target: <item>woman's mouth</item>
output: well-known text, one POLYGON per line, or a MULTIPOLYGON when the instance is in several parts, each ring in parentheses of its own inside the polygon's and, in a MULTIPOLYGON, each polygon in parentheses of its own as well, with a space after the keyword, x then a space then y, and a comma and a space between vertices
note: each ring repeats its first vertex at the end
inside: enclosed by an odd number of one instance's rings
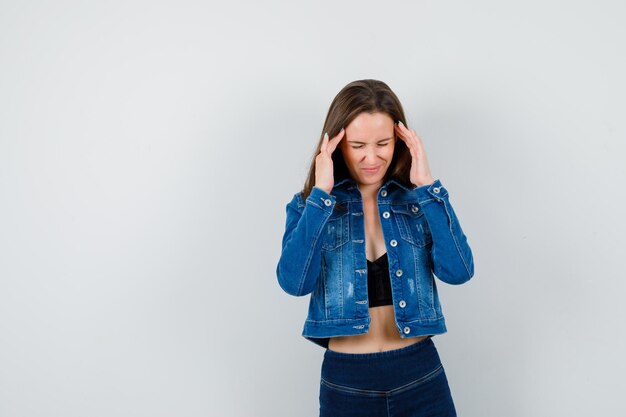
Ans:
POLYGON ((380 165, 372 168, 362 168, 363 171, 368 174, 373 174, 377 173, 380 167, 380 165))

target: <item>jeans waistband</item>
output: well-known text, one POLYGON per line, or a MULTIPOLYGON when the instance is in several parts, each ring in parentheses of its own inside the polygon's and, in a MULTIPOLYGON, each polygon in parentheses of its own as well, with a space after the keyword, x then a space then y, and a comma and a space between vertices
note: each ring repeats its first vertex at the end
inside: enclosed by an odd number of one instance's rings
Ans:
POLYGON ((354 360, 368 360, 380 358, 400 357, 409 355, 416 351, 423 349, 427 346, 433 344, 432 336, 427 337, 427 338, 401 348, 377 352, 359 353, 352 353, 340 352, 327 349, 324 354, 324 358, 336 358, 354 360))
POLYGON ((402 348, 379 352, 363 353, 349 353, 326 350, 321 368, 321 377, 326 381, 340 385, 373 390, 385 390, 394 388, 418 379, 442 366, 437 350, 431 337, 429 337, 402 348))

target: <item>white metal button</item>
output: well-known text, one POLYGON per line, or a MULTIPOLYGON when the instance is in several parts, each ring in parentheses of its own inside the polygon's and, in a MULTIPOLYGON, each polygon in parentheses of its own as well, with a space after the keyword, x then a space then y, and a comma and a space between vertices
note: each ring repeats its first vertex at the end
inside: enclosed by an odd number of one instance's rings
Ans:
POLYGON ((396 272, 396 276, 401 277, 403 273, 404 272, 400 269, 399 268, 396 272))
POLYGON ((390 242, 390 245, 393 247, 397 246, 397 241, 394 239, 393 238, 390 242))
POLYGON ((333 202, 329 199, 325 199, 324 202, 326 206, 330 206, 332 203, 333 202))
POLYGON ((381 192, 381 196, 384 197, 388 196, 387 195, 387 191, 386 190, 382 190, 381 192))
POLYGON ((404 327, 404 333, 406 334, 410 333, 410 329, 407 325, 407 327, 404 327))
POLYGON ((416 206, 412 206, 411 210, 412 210, 413 213, 417 213, 419 210, 420 209, 416 206))
POLYGON ((386 219, 390 217, 390 213, 387 211, 386 210, 383 214, 383 217, 386 219))
POLYGON ((406 306, 406 302, 404 300, 400 300, 399 302, 399 306, 402 308, 404 308, 406 306))
POLYGON ((433 187, 433 191, 436 193, 439 193, 440 191, 440 187, 436 187, 434 189, 433 187))

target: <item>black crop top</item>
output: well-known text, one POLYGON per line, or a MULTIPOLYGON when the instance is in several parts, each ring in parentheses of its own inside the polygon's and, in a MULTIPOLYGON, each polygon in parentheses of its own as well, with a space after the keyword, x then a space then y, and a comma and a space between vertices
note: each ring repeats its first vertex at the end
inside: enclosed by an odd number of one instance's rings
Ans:
POLYGON ((373 262, 368 260, 367 259, 368 277, 368 289, 369 307, 372 307, 386 305, 390 305, 393 303, 392 299, 391 286, 388 268, 388 262, 387 253, 386 253, 373 262))

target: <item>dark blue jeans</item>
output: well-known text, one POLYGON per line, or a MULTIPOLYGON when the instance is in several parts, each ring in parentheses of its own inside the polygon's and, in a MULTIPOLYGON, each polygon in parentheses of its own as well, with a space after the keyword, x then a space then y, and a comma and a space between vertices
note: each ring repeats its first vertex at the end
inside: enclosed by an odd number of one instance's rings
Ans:
POLYGON ((418 342, 402 348, 380 352, 350 354, 326 349, 322 363, 319 400, 320 404, 320 417, 410 417, 433 416, 456 416, 456 412, 445 372, 431 336, 418 342))

